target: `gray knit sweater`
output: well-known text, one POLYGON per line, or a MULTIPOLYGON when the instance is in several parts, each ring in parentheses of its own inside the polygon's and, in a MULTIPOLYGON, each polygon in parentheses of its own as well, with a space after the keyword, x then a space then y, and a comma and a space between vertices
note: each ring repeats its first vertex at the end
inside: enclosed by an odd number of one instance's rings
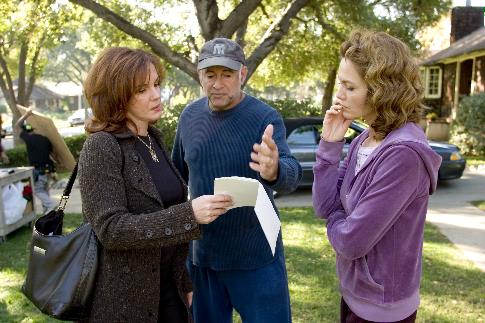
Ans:
MULTIPOLYGON (((199 237, 200 233, 190 202, 180 204, 165 208, 148 170, 135 148, 136 137, 127 129, 121 133, 115 135, 104 132, 95 133, 86 140, 79 159, 79 179, 84 216, 91 224, 99 240, 99 268, 91 315, 88 321, 95 322, 157 322, 160 285, 160 270, 162 266, 171 266, 172 276, 180 296, 185 303, 185 294, 191 290, 190 282, 184 265, 188 250, 188 241, 199 237)), ((148 133, 161 145, 160 132, 151 126, 148 133)), ((188 190, 184 184, 185 199, 188 190)), ((179 174, 171 164, 178 177, 182 180, 179 174)))

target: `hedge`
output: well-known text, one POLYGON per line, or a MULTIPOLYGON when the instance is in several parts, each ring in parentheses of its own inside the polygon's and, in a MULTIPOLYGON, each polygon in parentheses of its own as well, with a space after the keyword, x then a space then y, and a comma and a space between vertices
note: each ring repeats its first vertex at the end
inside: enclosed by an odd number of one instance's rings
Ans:
MULTIPOLYGON (((9 163, 2 166, 9 167, 17 167, 29 165, 26 148, 25 144, 22 144, 14 148, 7 150, 6 153, 9 158, 9 163)), ((82 135, 77 135, 69 137, 65 137, 64 140, 66 144, 76 160, 78 159, 81 150, 83 145, 86 138, 86 134, 80 134, 82 135)))
POLYGON ((485 93, 482 92, 474 95, 465 97, 460 101, 456 117, 452 125, 450 141, 458 146, 464 155, 477 156, 481 156, 485 155, 485 93))

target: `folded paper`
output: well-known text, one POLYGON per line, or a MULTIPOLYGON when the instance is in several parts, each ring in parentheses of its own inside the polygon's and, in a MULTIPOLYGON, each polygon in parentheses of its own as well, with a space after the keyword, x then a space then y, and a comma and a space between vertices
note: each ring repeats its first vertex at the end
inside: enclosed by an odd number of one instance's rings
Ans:
POLYGON ((281 223, 273 206, 270 199, 263 186, 258 180, 249 178, 233 176, 234 177, 226 177, 216 178, 214 182, 214 194, 226 194, 232 197, 234 204, 233 208, 245 206, 254 207, 255 213, 261 226, 270 247, 273 255, 275 254, 276 243, 281 226, 281 223))

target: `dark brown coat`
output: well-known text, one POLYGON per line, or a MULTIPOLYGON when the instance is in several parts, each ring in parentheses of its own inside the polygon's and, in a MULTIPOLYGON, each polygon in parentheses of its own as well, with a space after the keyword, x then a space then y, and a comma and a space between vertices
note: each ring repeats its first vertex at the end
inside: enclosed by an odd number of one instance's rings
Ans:
MULTIPOLYGON (((89 322, 157 322, 160 285, 160 266, 171 266, 172 276, 182 300, 186 303, 185 294, 193 289, 184 265, 188 251, 188 240, 199 238, 200 232, 189 201, 169 208, 165 208, 149 172, 141 157, 135 149, 135 136, 128 129, 122 133, 113 135, 105 132, 99 132, 92 135, 86 140, 79 158, 79 180, 84 216, 91 224, 99 240, 99 266, 96 286, 89 322)), ((160 132, 151 126, 148 132, 161 144, 160 132)), ((184 184, 185 198, 188 190, 184 184)), ((180 174, 172 167, 182 181, 180 174)))

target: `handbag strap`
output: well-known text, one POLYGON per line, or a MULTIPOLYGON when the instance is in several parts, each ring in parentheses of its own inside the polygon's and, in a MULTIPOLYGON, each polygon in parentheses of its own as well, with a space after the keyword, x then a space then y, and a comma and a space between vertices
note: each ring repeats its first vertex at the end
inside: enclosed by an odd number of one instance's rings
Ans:
MULTIPOLYGON (((78 165, 78 160, 71 174, 67 184, 62 195, 58 206, 58 210, 64 210, 66 206, 68 200, 75 180, 77 175, 78 165)), ((120 144, 120 148, 122 159, 122 170, 124 167, 124 155, 121 146, 120 144)), ((118 141, 115 136, 115 138, 119 144, 119 142, 118 141)))
POLYGON ((76 179, 78 166, 78 162, 76 162, 76 164, 71 174, 67 184, 62 195, 58 206, 58 210, 64 210, 65 208, 71 192, 75 179, 76 179))

